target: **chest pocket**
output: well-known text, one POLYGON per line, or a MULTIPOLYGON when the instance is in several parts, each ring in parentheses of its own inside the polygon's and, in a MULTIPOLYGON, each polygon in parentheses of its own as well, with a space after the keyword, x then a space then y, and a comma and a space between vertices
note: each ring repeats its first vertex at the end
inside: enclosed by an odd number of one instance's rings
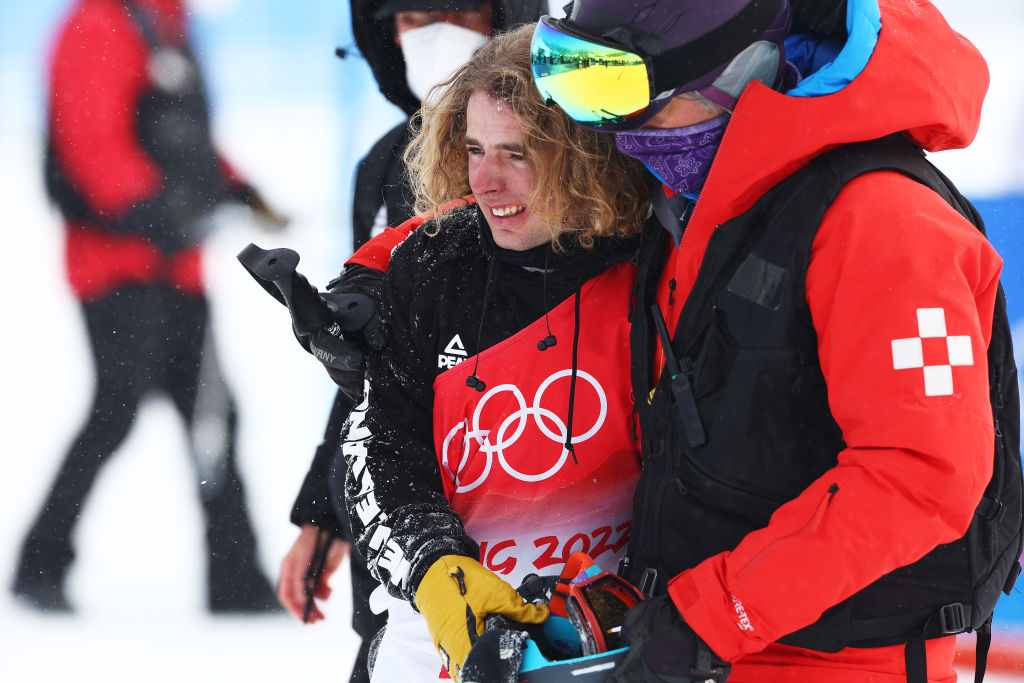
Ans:
POLYGON ((691 492, 707 491, 728 501, 734 510, 753 524, 763 525, 779 505, 795 497, 814 479, 833 465, 842 443, 839 429, 828 410, 827 389, 817 360, 816 341, 809 318, 801 309, 803 276, 793 277, 790 269, 767 260, 755 251, 745 257, 716 297, 705 330, 694 338, 683 360, 683 366, 692 368, 693 390, 706 440, 701 444, 674 448, 678 474, 691 492))

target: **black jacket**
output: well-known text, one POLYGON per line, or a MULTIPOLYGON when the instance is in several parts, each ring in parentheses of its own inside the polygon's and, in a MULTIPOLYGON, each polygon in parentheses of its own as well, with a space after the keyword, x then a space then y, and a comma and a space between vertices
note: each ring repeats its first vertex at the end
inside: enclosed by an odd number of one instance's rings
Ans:
MULTIPOLYGON (((424 224, 395 251, 378 298, 380 322, 388 328, 388 346, 367 360, 367 397, 351 412, 343 445, 349 473, 345 491, 357 548, 369 561, 375 576, 386 584, 398 574, 390 571, 376 535, 386 528, 412 566, 401 589, 389 584, 390 591, 410 600, 421 577, 433 561, 446 554, 478 555, 478 548, 447 501, 433 444, 434 379, 450 367, 438 360, 455 332, 462 341, 467 364, 474 355, 503 341, 544 317, 546 312, 572 296, 585 283, 616 264, 629 260, 635 252, 636 241, 613 238, 599 239, 591 251, 577 246, 556 251, 547 244, 521 253, 497 248, 477 206, 472 206, 450 213, 436 238, 429 236, 434 224, 424 224), (388 518, 373 516, 377 505, 388 518)), ((474 376, 489 386, 502 382, 502 367, 495 365, 492 356, 476 365, 474 376)), ((522 341, 533 347, 541 338, 522 341)), ((558 340, 569 348, 573 339, 558 340)))
MULTIPOLYGON (((358 165, 355 181, 352 221, 353 247, 357 249, 370 238, 376 225, 396 226, 413 216, 412 195, 404 176, 403 152, 409 141, 406 120, 380 138, 358 165)), ((340 428, 353 403, 339 390, 336 396, 324 435, 292 509, 291 520, 295 525, 310 522, 342 539, 353 539, 341 494, 345 478, 345 462, 340 456, 341 435, 340 428)), ((382 94, 409 116, 419 108, 419 102, 407 87, 403 54, 394 41, 393 21, 373 18, 383 0, 351 0, 352 29, 356 42, 372 71, 382 94)), ((359 655, 353 681, 361 674, 367 641, 383 624, 382 615, 373 615, 369 610, 367 598, 375 583, 361 557, 354 556, 352 564, 353 603, 353 627, 366 641, 359 655)), ((494 25, 501 28, 539 18, 547 4, 539 0, 495 0, 494 25)), ((331 285, 344 288, 355 287, 360 291, 372 289, 376 275, 365 268, 349 268, 331 285), (354 276, 362 281, 353 284, 354 276)))
MULTIPOLYGON (((395 227, 413 216, 411 193, 405 180, 402 154, 409 141, 406 122, 402 122, 377 141, 357 168, 353 208, 353 241, 356 249, 369 239, 380 214, 387 226, 395 227)), ((331 480, 344 480, 343 464, 334 462, 340 443, 340 426, 353 404, 340 392, 335 401, 322 442, 319 448, 293 507, 291 517, 293 523, 311 522, 320 528, 329 529, 341 538, 349 538, 344 511, 333 506, 330 485, 331 480)), ((383 95, 409 116, 420 106, 406 84, 404 57, 394 41, 393 21, 373 18, 383 0, 352 0, 351 7, 353 33, 360 51, 367 61, 383 95)), ((536 20, 547 7, 541 0, 520 1, 500 0, 495 5, 494 23, 497 29, 536 20)), ((367 268, 350 267, 330 286, 368 293, 373 290, 377 276, 367 268)))

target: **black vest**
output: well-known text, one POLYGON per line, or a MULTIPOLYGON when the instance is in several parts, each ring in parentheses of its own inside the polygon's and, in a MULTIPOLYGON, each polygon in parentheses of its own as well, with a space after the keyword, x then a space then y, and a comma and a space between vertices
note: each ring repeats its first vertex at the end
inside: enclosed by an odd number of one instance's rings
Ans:
MULTIPOLYGON (((165 215, 162 224, 138 222, 129 227, 147 232, 165 231, 172 227, 181 229, 209 210, 227 192, 227 182, 215 152, 210 134, 208 103, 197 61, 186 45, 166 45, 159 39, 151 18, 132 2, 125 0, 123 6, 147 44, 150 87, 137 102, 124 104, 135 107, 135 133, 145 152, 161 170, 164 182, 160 204, 165 215)), ((102 215, 93 209, 61 167, 53 148, 53 131, 48 131, 45 159, 46 186, 49 194, 65 218, 119 231, 124 230, 117 217, 102 215)))
MULTIPOLYGON (((715 554, 735 547, 745 535, 767 524, 772 513, 832 467, 845 444, 829 409, 826 386, 817 355, 817 339, 803 290, 811 246, 824 212, 848 180, 874 170, 895 170, 931 187, 983 232, 978 213, 924 157, 923 153, 900 136, 849 145, 824 155, 771 189, 749 211, 717 228, 709 244, 694 287, 680 315, 674 340, 661 342, 671 356, 650 404, 646 402, 651 374, 649 353, 634 354, 633 383, 643 435, 644 470, 637 490, 627 575, 636 582, 645 568, 652 567, 666 580, 715 554)), ((995 471, 968 533, 960 540, 938 547, 916 563, 897 569, 827 611, 818 621, 786 637, 780 642, 821 651, 911 643, 917 646, 923 667, 923 640, 984 627, 1001 592, 1013 586, 1022 547, 1021 478, 1017 382, 1003 295, 1000 287, 988 357, 996 431, 995 471)), ((636 301, 651 302, 664 242, 663 229, 649 230, 642 251, 636 301)), ((657 312, 636 310, 630 348, 647 351, 658 339, 657 312)))

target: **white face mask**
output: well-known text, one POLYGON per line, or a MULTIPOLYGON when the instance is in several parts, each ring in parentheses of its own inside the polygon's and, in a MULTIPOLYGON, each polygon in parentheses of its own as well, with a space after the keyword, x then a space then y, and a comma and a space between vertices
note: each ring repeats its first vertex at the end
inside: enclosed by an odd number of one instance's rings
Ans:
POLYGON ((401 36, 401 49, 405 60, 407 82, 412 93, 420 100, 424 100, 431 87, 447 79, 459 67, 470 59, 476 50, 485 44, 487 37, 476 31, 445 22, 436 22, 425 26, 403 32, 401 36))

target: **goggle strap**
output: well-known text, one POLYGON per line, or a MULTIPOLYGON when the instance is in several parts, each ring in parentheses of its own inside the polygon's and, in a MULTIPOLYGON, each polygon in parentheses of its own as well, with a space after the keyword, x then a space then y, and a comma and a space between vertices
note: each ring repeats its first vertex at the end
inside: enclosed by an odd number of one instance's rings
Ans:
POLYGON ((568 590, 559 590, 563 585, 561 581, 552 592, 551 598, 549 602, 549 607, 552 613, 558 616, 567 617, 566 610, 566 602, 570 594, 568 590))
POLYGON ((579 600, 576 596, 571 596, 566 602, 566 611, 569 619, 573 624, 580 636, 581 646, 584 655, 594 655, 606 650, 602 627, 596 614, 590 605, 584 601, 579 600))
POLYGON ((735 57, 737 53, 733 39, 734 35, 749 35, 754 37, 749 42, 753 42, 769 28, 781 9, 783 0, 752 0, 737 14, 715 29, 683 45, 649 57, 653 73, 653 91, 657 93, 673 90, 685 84, 696 80, 735 57))

